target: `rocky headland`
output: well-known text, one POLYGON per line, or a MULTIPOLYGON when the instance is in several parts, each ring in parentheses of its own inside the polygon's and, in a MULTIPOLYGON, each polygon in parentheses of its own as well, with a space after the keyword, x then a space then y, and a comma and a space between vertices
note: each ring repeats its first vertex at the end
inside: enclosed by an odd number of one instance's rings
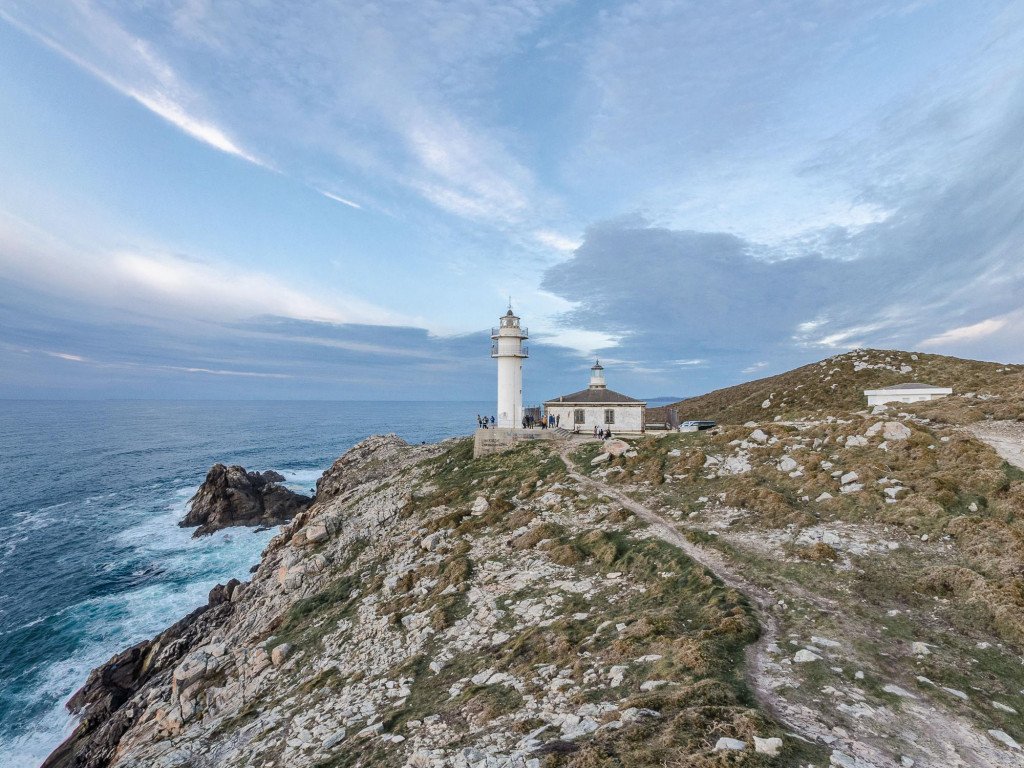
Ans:
POLYGON ((250 472, 239 466, 228 466, 218 463, 211 467, 204 482, 190 501, 187 515, 178 523, 182 527, 197 527, 193 537, 207 535, 230 526, 273 526, 283 524, 308 507, 312 499, 278 484, 286 479, 276 471, 250 472))
MULTIPOLYGON (((347 452, 318 481, 316 498, 270 541, 250 581, 217 586, 207 604, 155 638, 122 652, 94 672, 68 705, 82 716, 77 731, 46 761, 47 768, 277 766, 435 768, 622 768, 626 766, 914 768, 1024 768, 1024 622, 1023 470, 992 450, 1024 442, 1023 421, 1000 418, 1024 398, 1021 368, 990 365, 994 388, 977 388, 939 403, 891 407, 875 413, 838 402, 829 411, 824 394, 842 376, 915 366, 910 354, 859 352, 831 358, 757 401, 763 417, 700 432, 603 443, 583 437, 536 441, 474 460, 468 438, 412 447, 393 435, 369 438, 347 452), (760 404, 785 403, 795 394, 818 407, 796 418, 760 404), (971 431, 955 420, 968 412, 971 431)), ((722 408, 741 407, 717 392, 722 408)))

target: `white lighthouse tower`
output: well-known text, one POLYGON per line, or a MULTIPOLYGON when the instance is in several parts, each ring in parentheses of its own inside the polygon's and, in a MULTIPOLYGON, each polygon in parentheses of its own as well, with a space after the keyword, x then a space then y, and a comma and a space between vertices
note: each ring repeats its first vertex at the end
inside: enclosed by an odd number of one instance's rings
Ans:
POLYGON ((492 338, 491 356, 497 359, 498 386, 497 391, 497 427, 516 428, 521 427, 523 412, 522 383, 522 360, 528 356, 528 348, 522 344, 528 337, 528 329, 520 327, 520 318, 514 315, 510 305, 507 313, 499 319, 499 327, 492 329, 492 338))

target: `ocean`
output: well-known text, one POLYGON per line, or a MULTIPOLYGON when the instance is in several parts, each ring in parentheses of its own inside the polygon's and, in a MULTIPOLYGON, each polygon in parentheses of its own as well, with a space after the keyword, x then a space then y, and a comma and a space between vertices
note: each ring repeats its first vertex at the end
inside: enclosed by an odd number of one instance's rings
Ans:
POLYGON ((92 670, 120 650, 150 637, 206 601, 210 588, 233 577, 245 580, 274 532, 234 528, 197 540, 177 525, 192 495, 214 462, 281 471, 292 489, 308 493, 321 473, 350 446, 372 434, 394 432, 411 443, 471 434, 477 414, 493 410, 493 402, 384 402, 0 401, 0 768, 36 767, 70 732, 75 724, 63 705, 92 670))

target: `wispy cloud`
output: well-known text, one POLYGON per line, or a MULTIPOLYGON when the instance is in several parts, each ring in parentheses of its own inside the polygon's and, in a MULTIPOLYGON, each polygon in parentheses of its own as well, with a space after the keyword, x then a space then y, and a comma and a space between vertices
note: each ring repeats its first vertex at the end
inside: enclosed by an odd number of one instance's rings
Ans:
POLYGON ((582 240, 566 236, 557 232, 549 230, 538 230, 534 232, 535 239, 541 244, 558 251, 567 252, 571 252, 582 246, 582 240))
POLYGON ((361 210, 363 206, 353 201, 330 192, 322 190, 318 190, 322 195, 330 199, 352 208, 361 210))
POLYGON ((67 353, 44 351, 43 353, 49 356, 60 359, 75 362, 87 362, 86 358, 78 355, 67 353))
POLYGON ((741 370, 741 372, 745 374, 755 373, 764 369, 770 364, 766 361, 759 361, 741 370))
POLYGON ((18 14, 0 8, 0 18, 35 38, 109 86, 130 98, 194 138, 222 152, 236 156, 257 165, 269 167, 267 163, 245 149, 220 126, 193 113, 189 105, 199 101, 199 97, 186 86, 172 67, 158 56, 147 42, 129 33, 93 4, 89 0, 52 7, 49 11, 58 17, 59 25, 49 18, 54 30, 49 33, 22 16, 33 16, 23 6, 18 14), (60 42, 53 34, 74 32, 77 42, 60 42))
POLYGON ((919 343, 923 347, 939 347, 959 342, 972 341, 990 336, 1006 327, 1007 323, 1007 318, 991 318, 977 323, 950 329, 940 334, 928 338, 919 343))
POLYGON ((35 230, 31 226, 0 212, 0 263, 7 277, 44 285, 50 293, 96 302, 105 306, 128 309, 151 316, 196 319, 236 320, 266 314, 336 323, 366 323, 380 325, 427 325, 420 319, 395 312, 331 289, 303 289, 290 284, 287 280, 262 270, 239 269, 226 263, 188 258, 153 248, 86 250, 35 230))

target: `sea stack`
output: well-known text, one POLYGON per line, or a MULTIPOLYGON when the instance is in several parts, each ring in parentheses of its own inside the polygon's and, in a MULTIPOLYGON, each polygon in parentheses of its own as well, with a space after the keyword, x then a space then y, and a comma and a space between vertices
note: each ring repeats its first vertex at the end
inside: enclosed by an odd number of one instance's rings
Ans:
POLYGON ((297 514, 307 508, 312 501, 310 497, 296 493, 278 484, 284 478, 277 472, 249 472, 241 466, 228 466, 218 463, 211 467, 205 480, 189 503, 189 511, 179 523, 181 527, 199 526, 192 536, 199 537, 230 526, 272 526, 288 522, 297 514))

